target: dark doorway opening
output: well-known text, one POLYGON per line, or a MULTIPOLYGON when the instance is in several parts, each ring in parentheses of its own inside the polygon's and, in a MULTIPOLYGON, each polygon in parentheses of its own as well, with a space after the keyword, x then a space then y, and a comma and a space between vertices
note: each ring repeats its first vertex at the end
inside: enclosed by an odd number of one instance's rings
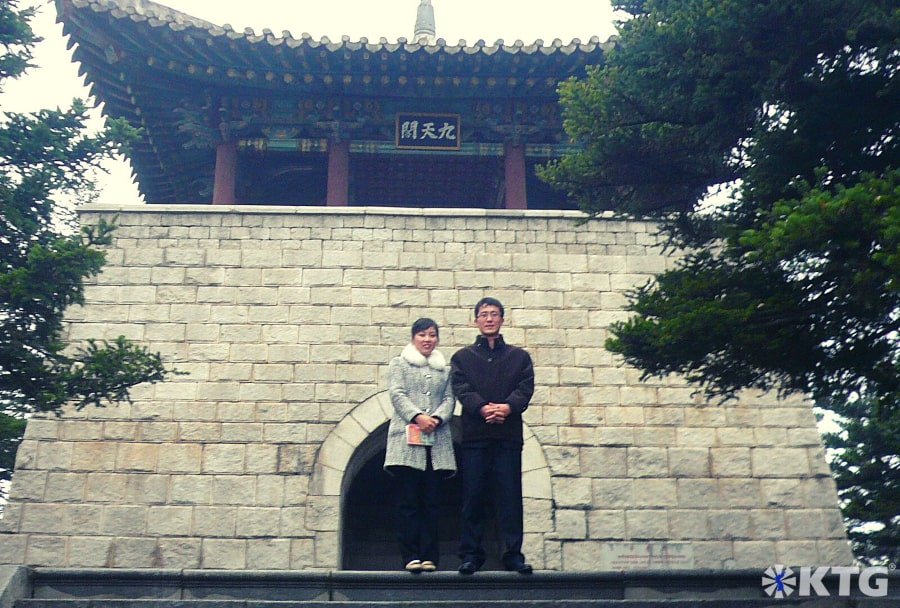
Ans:
MULTIPOLYGON (((342 569, 375 571, 400 570, 402 565, 395 533, 394 478, 383 470, 388 425, 386 423, 371 433, 355 451, 345 473, 342 496, 342 569)), ((454 570, 458 567, 459 520, 461 485, 458 475, 444 481, 439 526, 441 559, 438 570, 454 570)), ((498 536, 495 524, 487 526, 484 542, 487 558, 484 570, 502 570, 499 558, 498 536)), ((455 432, 458 420, 454 419, 452 428, 455 432)), ((488 521, 495 522, 495 518, 489 514, 488 521)))

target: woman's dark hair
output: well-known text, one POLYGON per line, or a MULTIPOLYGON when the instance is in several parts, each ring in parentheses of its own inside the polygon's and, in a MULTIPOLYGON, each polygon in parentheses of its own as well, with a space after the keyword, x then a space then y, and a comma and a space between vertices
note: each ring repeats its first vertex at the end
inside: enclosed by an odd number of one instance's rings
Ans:
POLYGON ((420 318, 414 322, 411 329, 411 336, 415 337, 414 336, 418 333, 426 330, 432 327, 435 329, 435 333, 439 338, 439 328, 437 323, 433 320, 429 318, 420 318))
POLYGON ((504 316, 504 308, 500 301, 495 298, 491 297, 484 297, 477 302, 474 309, 475 311, 475 317, 477 317, 479 313, 481 307, 486 306, 494 306, 499 309, 500 317, 503 318, 504 316))

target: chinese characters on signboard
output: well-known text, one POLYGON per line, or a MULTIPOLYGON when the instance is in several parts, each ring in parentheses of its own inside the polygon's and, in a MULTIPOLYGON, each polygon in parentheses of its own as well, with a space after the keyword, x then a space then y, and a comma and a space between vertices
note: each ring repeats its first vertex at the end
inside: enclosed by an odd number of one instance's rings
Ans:
POLYGON ((443 150, 459 150, 461 145, 460 136, 460 118, 458 114, 440 114, 398 113, 396 125, 396 147, 400 149, 443 150))

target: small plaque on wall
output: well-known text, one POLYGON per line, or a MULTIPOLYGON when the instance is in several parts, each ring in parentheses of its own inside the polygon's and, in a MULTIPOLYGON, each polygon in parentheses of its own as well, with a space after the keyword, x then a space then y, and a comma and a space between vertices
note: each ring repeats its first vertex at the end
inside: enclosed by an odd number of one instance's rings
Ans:
POLYGON ((460 132, 460 116, 456 114, 398 113, 396 121, 396 148, 401 149, 440 150, 460 150, 461 143, 460 132))
POLYGON ((692 569, 694 565, 693 547, 688 543, 668 542, 630 542, 604 543, 601 550, 603 564, 605 569, 612 570, 662 569, 692 569))

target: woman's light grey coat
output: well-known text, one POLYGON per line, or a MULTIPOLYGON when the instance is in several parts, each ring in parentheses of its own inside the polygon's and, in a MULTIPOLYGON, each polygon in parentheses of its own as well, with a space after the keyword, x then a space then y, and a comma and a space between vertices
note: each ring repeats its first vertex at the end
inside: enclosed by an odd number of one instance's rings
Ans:
POLYGON ((390 420, 384 468, 400 465, 422 470, 426 470, 426 447, 407 445, 405 428, 417 414, 422 413, 438 417, 443 421, 435 430, 435 444, 431 448, 432 469, 455 471, 456 467, 450 429, 450 424, 455 404, 449 377, 449 368, 443 355, 435 350, 427 359, 412 344, 408 344, 399 356, 391 360, 389 367, 389 393, 394 412, 390 420))

